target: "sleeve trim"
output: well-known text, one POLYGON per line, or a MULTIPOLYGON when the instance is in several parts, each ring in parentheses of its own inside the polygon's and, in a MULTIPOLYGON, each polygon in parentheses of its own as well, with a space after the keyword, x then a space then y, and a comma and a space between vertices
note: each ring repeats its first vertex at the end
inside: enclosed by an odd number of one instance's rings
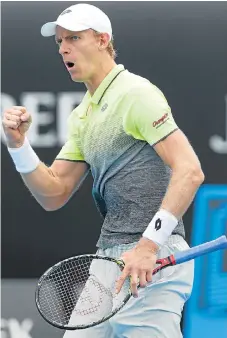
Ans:
POLYGON ((86 161, 82 160, 74 160, 62 158, 57 158, 54 160, 61 160, 73 162, 82 162, 86 163, 86 161))
POLYGON ((154 143, 149 145, 151 145, 153 147, 159 143, 161 141, 162 141, 170 135, 179 129, 180 128, 176 128, 170 132, 166 135, 154 143))

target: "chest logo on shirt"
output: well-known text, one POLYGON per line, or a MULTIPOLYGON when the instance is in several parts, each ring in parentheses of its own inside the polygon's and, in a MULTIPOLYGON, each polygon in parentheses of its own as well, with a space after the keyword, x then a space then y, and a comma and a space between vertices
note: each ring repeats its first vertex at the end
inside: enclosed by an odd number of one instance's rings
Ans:
POLYGON ((158 120, 153 122, 153 127, 157 129, 158 128, 162 125, 169 119, 168 114, 167 112, 166 114, 165 114, 158 120))
POLYGON ((103 107, 101 109, 102 113, 103 112, 107 109, 108 105, 106 102, 103 107))

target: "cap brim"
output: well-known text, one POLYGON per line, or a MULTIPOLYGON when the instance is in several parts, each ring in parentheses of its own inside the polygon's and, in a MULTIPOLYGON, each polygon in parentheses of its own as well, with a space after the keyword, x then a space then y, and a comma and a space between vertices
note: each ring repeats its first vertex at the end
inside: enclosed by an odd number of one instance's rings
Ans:
POLYGON ((72 25, 65 23, 67 24, 62 24, 57 22, 57 21, 55 22, 49 22, 45 24, 41 27, 41 35, 45 37, 47 37, 55 35, 56 31, 56 26, 59 26, 65 29, 72 31, 81 31, 89 29, 91 27, 84 26, 86 25, 76 24, 72 27, 72 25))
POLYGON ((56 26, 56 22, 49 22, 45 24, 41 27, 41 35, 45 37, 47 37, 55 35, 56 26))

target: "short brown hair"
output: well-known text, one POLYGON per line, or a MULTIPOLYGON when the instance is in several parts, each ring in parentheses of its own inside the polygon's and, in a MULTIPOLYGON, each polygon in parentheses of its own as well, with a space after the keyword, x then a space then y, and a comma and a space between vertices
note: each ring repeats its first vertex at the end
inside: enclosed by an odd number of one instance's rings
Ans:
MULTIPOLYGON (((114 41, 113 36, 112 38, 109 42, 108 46, 107 47, 107 51, 112 58, 113 59, 115 59, 117 57, 117 53, 114 47, 114 41)), ((100 33, 94 30, 95 35, 99 35, 100 33)))

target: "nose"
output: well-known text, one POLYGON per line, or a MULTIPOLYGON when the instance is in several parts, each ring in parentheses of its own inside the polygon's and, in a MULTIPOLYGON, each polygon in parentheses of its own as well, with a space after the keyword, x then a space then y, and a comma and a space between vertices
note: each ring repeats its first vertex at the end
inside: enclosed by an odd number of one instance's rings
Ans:
POLYGON ((62 41, 59 48, 59 54, 63 56, 63 55, 71 53, 70 52, 70 48, 68 47, 66 42, 62 41))

